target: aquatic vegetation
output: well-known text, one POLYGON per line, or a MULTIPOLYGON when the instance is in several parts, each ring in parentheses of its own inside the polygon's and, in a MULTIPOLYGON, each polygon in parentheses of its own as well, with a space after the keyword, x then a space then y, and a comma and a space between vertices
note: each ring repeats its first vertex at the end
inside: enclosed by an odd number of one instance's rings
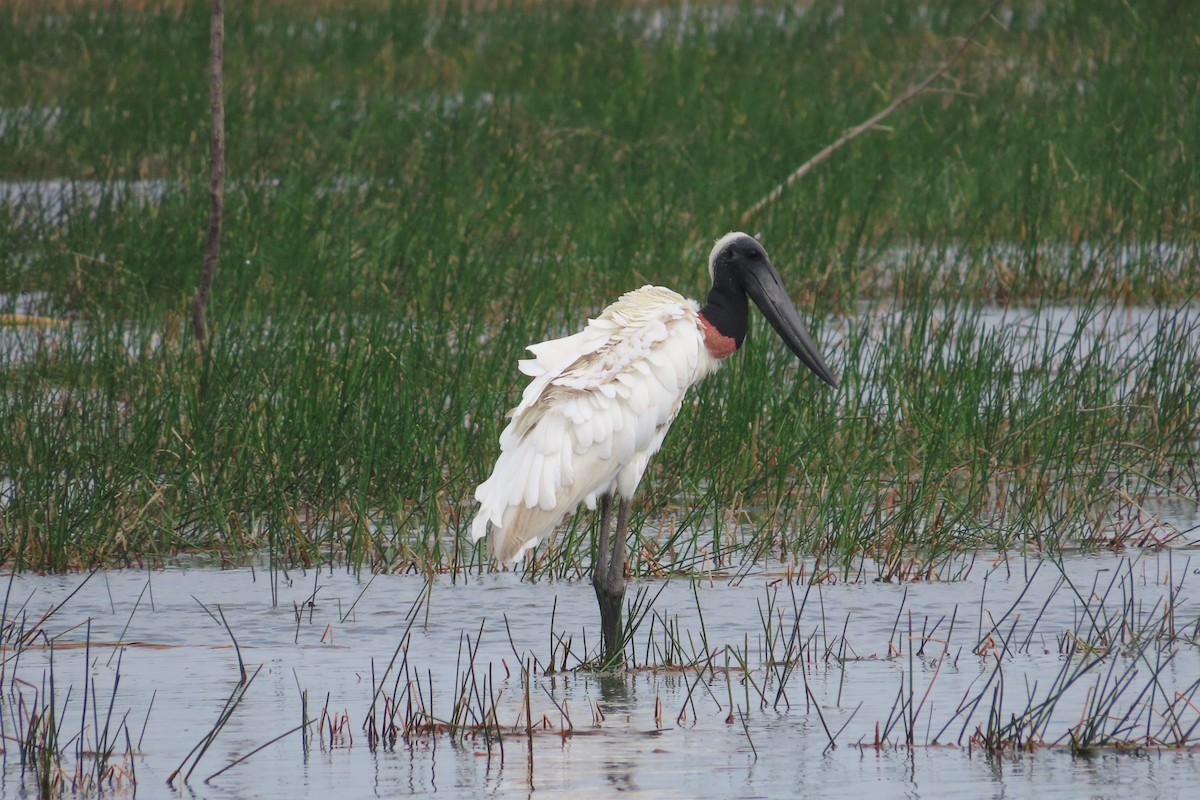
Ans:
MULTIPOLYGON (((513 367, 525 344, 568 332, 622 291, 649 281, 702 292, 704 252, 750 204, 818 146, 871 113, 979 13, 970 3, 929 10, 886 0, 860 7, 769 5, 512 6, 261 3, 227 10, 229 157, 223 261, 209 315, 215 335, 207 363, 194 359, 184 318, 199 266, 205 199, 204 94, 205 3, 114 5, 53 15, 21 3, 1 23, 15 32, 0 69, 0 232, 0 561, 19 569, 59 571, 101 564, 153 564, 194 549, 236 560, 266 550, 275 573, 290 566, 341 562, 366 571, 478 572, 492 567, 462 536, 504 417, 520 389, 513 367)), ((1008 3, 944 97, 920 100, 789 191, 755 223, 843 381, 827 396, 804 384, 762 327, 751 331, 747 353, 695 394, 649 472, 635 512, 634 570, 650 575, 737 573, 816 554, 844 575, 869 555, 880 577, 922 577, 963 551, 1168 546, 1194 538, 1162 504, 1197 502, 1198 476, 1197 161, 1187 149, 1200 95, 1176 5, 1008 3), (701 420, 715 414, 733 434, 711 437, 701 420)), ((527 562, 530 577, 584 575, 592 531, 579 517, 527 562)))
MULTIPOLYGON (((659 581, 631 619, 628 666, 617 672, 590 669, 597 643, 587 641, 595 601, 586 582, 525 582, 512 575, 483 575, 459 586, 448 576, 377 575, 364 581, 348 570, 292 570, 279 605, 250 567, 227 569, 195 559, 173 570, 123 570, 68 577, 11 576, 7 595, 49 598, 46 613, 16 601, 6 608, 0 710, 3 737, 14 746, 0 773, 5 785, 50 783, 49 796, 75 791, 122 791, 170 783, 233 792, 262 785, 262 774, 274 774, 283 789, 437 782, 437 775, 466 769, 478 782, 558 784, 566 774, 590 787, 612 778, 612 754, 675 777, 702 796, 718 796, 723 788, 693 784, 693 748, 707 741, 726 771, 757 764, 773 767, 744 780, 762 790, 792 781, 818 758, 850 770, 869 752, 877 757, 867 783, 906 769, 905 760, 958 754, 941 772, 977 786, 994 785, 996 764, 1018 763, 1042 751, 1067 754, 1157 753, 1127 765, 1134 785, 1194 780, 1193 752, 1200 723, 1200 679, 1194 666, 1200 631, 1193 562, 1180 552, 1147 550, 1127 557, 1070 555, 1062 560, 964 556, 932 581, 842 581, 818 563, 750 581, 659 581), (385 769, 362 775, 359 758, 367 753, 385 769), (526 613, 549 601, 552 613, 526 613)), ((1070 775, 1035 774, 1039 786, 1066 786, 1070 775)))
POLYGON ((636 499, 629 566, 634 578, 617 675, 598 668, 588 561, 595 526, 580 514, 511 575, 468 541, 473 491, 494 459, 525 344, 568 333, 622 292, 652 281, 698 296, 710 243, 796 166, 931 69, 980 11, 977 3, 419 3, 268 0, 226 5, 228 168, 222 260, 210 309, 211 357, 197 359, 186 320, 202 257, 207 164, 206 1, 13 0, 0 19, 0 462, 0 563, 9 571, 0 636, 0 781, 44 796, 131 791, 161 782, 260 789, 262 762, 299 794, 341 790, 364 777, 425 792, 519 783, 564 791, 645 781, 664 764, 685 792, 790 794, 816 759, 832 758, 850 791, 921 764, 944 758, 976 784, 1041 750, 1076 755, 1060 783, 1128 774, 1161 792, 1196 784, 1192 762, 1165 763, 1197 746, 1197 615, 1186 554, 1200 526, 1200 163, 1193 146, 1200 91, 1190 7, 1169 1, 1007 2, 950 81, 825 163, 748 226, 767 246, 841 384, 835 393, 814 387, 759 321, 740 357, 691 395, 636 499), (703 785, 687 783, 697 745, 719 753, 703 785), (612 767, 614 747, 655 765, 635 779, 612 767), (1163 757, 1154 769, 1113 754, 1149 750, 1163 757), (188 583, 154 596, 155 581, 188 583))

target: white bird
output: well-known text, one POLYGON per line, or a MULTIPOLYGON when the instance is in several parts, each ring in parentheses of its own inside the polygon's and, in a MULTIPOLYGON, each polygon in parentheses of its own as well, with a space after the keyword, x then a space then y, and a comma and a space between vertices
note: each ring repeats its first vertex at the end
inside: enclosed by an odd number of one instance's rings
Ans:
POLYGON ((754 301, 790 349, 822 380, 834 387, 837 383, 812 341, 762 245, 747 234, 734 231, 717 240, 708 261, 712 287, 704 307, 667 288, 648 285, 623 295, 577 334, 528 346, 534 357, 519 363, 520 372, 532 377, 500 438, 500 454, 490 477, 477 487, 475 497, 480 506, 471 529, 475 541, 489 533, 490 552, 501 561, 516 561, 581 504, 602 511, 592 578, 601 611, 604 660, 612 664, 622 648, 621 612, 625 588, 626 537, 630 502, 652 455, 659 450, 689 388, 714 370, 743 343, 748 327, 748 297, 754 301), (612 497, 619 498, 615 538, 609 536, 612 497))

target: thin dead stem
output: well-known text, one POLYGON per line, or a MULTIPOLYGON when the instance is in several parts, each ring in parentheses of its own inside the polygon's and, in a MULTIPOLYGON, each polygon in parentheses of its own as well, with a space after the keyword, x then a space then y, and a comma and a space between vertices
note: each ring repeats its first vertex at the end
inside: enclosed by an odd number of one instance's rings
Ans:
POLYGON ((847 144, 868 131, 880 128, 879 123, 917 97, 931 91, 931 85, 945 74, 954 64, 960 60, 973 43, 984 23, 992 16, 1004 0, 995 0, 969 29, 961 46, 948 58, 922 80, 894 99, 883 109, 865 121, 851 128, 835 141, 824 148, 799 167, 781 183, 743 213, 740 221, 744 227, 761 211, 778 200, 785 191, 847 144))

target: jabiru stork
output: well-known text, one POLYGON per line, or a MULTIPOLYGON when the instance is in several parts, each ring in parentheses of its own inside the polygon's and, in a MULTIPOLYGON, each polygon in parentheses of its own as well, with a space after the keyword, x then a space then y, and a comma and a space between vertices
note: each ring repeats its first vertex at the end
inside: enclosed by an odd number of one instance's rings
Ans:
POLYGON ((533 358, 519 362, 520 371, 531 378, 500 437, 500 453, 490 477, 475 489, 479 508, 471 526, 474 542, 489 533, 490 552, 500 561, 516 561, 582 503, 601 511, 592 580, 600 608, 604 664, 614 664, 622 647, 622 607, 625 590, 626 541, 631 499, 652 455, 659 450, 689 387, 708 375, 743 344, 748 328, 748 298, 753 300, 792 352, 823 381, 836 388, 837 382, 805 328, 776 268, 759 242, 745 233, 733 232, 721 237, 712 248, 708 264, 712 285, 704 307, 667 288, 648 285, 625 294, 574 335, 529 345, 533 358), (610 535, 613 498, 618 500, 615 535, 610 535))

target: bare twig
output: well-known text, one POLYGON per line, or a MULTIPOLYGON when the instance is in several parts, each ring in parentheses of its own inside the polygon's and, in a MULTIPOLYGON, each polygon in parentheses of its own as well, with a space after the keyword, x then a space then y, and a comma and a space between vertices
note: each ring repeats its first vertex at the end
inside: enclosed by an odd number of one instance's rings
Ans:
POLYGON ((64 607, 96 574, 100 568, 96 567, 88 574, 63 601, 53 606, 20 636, 18 640, 19 646, 13 648, 14 652, 0 663, 5 663, 21 654, 23 647, 33 642, 37 635, 44 632, 44 625, 50 618, 64 607))
POLYGON ((245 665, 241 655, 240 648, 232 631, 219 604, 216 607, 222 624, 229 635, 233 644, 239 665, 240 677, 240 684, 247 684, 247 673, 245 665))
POLYGON ((239 663, 240 681, 243 684, 247 682, 247 673, 237 640, 232 631, 219 604, 215 606, 217 610, 217 614, 215 614, 192 594, 192 599, 218 624, 224 628, 230 637, 239 663))
POLYGON ((194 770, 222 729, 232 716, 250 686, 261 670, 261 663, 248 680, 236 685, 213 726, 208 732, 189 752, 179 766, 168 776, 166 783, 172 787, 176 777, 180 775, 191 759, 191 766, 181 778, 185 784, 194 770))
POLYGON ((820 151, 803 164, 770 192, 743 213, 740 221, 744 227, 759 212, 779 199, 788 188, 851 141, 868 131, 879 127, 879 123, 916 97, 930 90, 931 84, 946 73, 965 53, 973 43, 983 25, 1004 0, 993 0, 989 7, 972 25, 959 49, 922 80, 897 97, 887 106, 864 122, 848 130, 838 139, 820 151))
POLYGON ((292 734, 306 729, 309 726, 313 724, 314 720, 309 720, 275 737, 263 744, 229 763, 224 767, 206 778, 205 782, 210 781, 235 766, 242 763, 261 751, 292 734))
POLYGON ((193 300, 192 314, 193 330, 198 350, 202 356, 207 356, 209 339, 206 310, 219 257, 225 171, 225 149, 223 83, 223 50, 224 28, 223 0, 212 0, 210 39, 211 160, 210 167, 210 212, 203 264, 196 294, 193 300))

